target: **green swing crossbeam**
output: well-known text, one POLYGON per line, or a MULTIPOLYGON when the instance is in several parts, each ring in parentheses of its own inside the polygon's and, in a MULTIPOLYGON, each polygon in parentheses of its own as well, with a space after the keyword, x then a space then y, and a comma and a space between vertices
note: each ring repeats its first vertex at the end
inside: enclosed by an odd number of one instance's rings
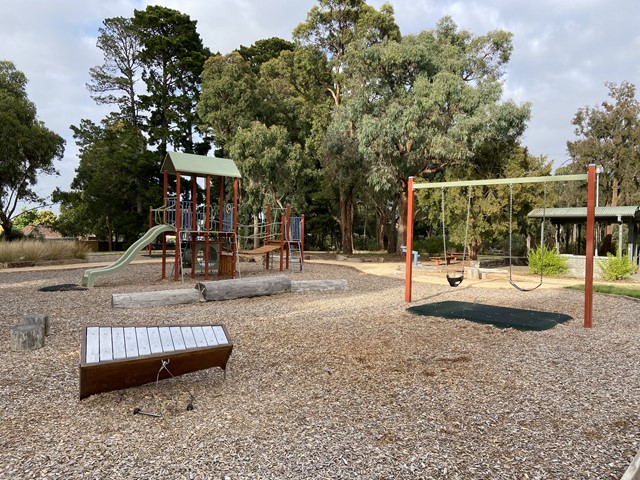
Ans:
POLYGON ((570 175, 547 176, 533 177, 524 177, 482 180, 455 181, 445 182, 433 182, 413 183, 413 190, 422 189, 444 188, 457 187, 481 186, 496 185, 506 185, 532 183, 565 182, 570 181, 587 181, 589 174, 574 174, 570 175))

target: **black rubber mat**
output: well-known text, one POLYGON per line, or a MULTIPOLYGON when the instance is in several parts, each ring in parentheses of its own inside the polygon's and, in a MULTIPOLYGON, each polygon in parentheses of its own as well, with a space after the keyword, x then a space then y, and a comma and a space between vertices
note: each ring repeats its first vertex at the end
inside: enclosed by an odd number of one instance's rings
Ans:
POLYGON ((408 308, 409 312, 419 315, 437 317, 449 319, 462 319, 479 323, 490 324, 502 328, 514 328, 520 330, 544 330, 552 328, 559 323, 572 319, 569 315, 557 313, 504 307, 474 303, 453 301, 442 301, 444 302, 431 303, 408 308))
POLYGON ((39 291, 46 292, 70 291, 81 290, 87 290, 87 288, 74 284, 61 284, 59 285, 55 285, 43 287, 39 289, 39 291))

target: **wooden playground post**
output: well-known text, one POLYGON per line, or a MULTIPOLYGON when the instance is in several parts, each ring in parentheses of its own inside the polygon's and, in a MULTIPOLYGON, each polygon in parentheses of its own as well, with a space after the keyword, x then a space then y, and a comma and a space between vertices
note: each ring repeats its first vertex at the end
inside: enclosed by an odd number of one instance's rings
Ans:
POLYGON ((210 204, 211 194, 210 196, 211 176, 206 174, 205 181, 205 225, 204 223, 205 231, 205 255, 204 259, 205 265, 205 271, 204 276, 205 280, 208 280, 209 269, 210 259, 210 251, 209 253, 210 245, 210 219, 211 211, 210 204))
POLYGON ((284 226, 285 227, 284 231, 284 235, 286 239, 286 245, 287 251, 285 265, 285 267, 288 271, 289 267, 289 259, 290 245, 289 243, 291 239, 290 222, 290 205, 287 205, 286 210, 286 222, 284 226))
POLYGON ((181 209, 181 203, 180 172, 176 171, 176 209, 175 207, 176 216, 175 220, 176 226, 176 237, 174 251, 174 281, 178 281, 180 272, 180 253, 181 248, 180 241, 181 219, 182 214, 181 209))
MULTIPOLYGON (((165 169, 163 173, 163 185, 164 195, 163 216, 163 220, 166 225, 167 221, 168 195, 168 170, 165 169)), ((166 231, 162 236, 162 279, 164 280, 166 277, 166 252, 167 248, 166 235, 166 231)))
POLYGON ((197 200, 196 196, 197 188, 197 177, 194 173, 192 176, 192 209, 191 232, 190 236, 191 244, 191 278, 194 279, 195 277, 196 254, 197 232, 197 200))
POLYGON ((224 199, 225 179, 221 176, 219 179, 219 221, 218 228, 219 234, 218 234, 219 263, 219 273, 226 273, 226 265, 223 260, 224 256, 223 241, 224 243, 224 199))
POLYGON ((238 201, 239 183, 239 179, 235 177, 233 186, 234 200, 233 220, 232 241, 232 268, 231 277, 235 278, 236 271, 237 253, 237 236, 236 238, 238 223, 238 201))
POLYGON ((285 215, 283 212, 281 215, 281 222, 280 243, 280 270, 282 273, 283 269, 283 265, 284 257, 283 259, 285 245, 284 241, 285 231, 285 215))

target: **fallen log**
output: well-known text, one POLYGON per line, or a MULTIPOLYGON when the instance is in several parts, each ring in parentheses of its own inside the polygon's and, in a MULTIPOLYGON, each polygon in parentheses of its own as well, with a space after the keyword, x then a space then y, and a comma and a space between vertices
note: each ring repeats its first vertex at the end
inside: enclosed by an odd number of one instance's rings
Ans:
POLYGON ((206 301, 216 301, 250 297, 272 295, 291 291, 291 280, 283 275, 278 276, 261 277, 203 282, 198 283, 195 288, 201 292, 206 301))
POLYGON ((198 303, 201 299, 199 290, 187 289, 177 289, 175 290, 168 290, 118 294, 112 294, 112 308, 139 308, 157 306, 198 303))
POLYGON ((348 284, 346 280, 342 279, 337 279, 333 280, 297 280, 291 281, 291 292, 304 292, 327 291, 344 291, 348 289, 348 284))

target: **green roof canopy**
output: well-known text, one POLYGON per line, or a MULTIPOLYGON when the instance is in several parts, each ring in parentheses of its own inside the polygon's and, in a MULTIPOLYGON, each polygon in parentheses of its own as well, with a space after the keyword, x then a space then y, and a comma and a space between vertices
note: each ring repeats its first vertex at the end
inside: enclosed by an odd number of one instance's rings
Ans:
MULTIPOLYGON (((584 223, 586 218, 587 212, 586 207, 570 207, 566 208, 548 208, 544 210, 540 208, 532 210, 528 215, 529 218, 541 218, 545 217, 553 223, 584 223)), ((626 223, 634 221, 636 222, 640 221, 640 206, 619 206, 615 207, 599 207, 595 208, 595 221, 616 223, 620 221, 626 223)))
POLYGON ((234 161, 230 159, 175 152, 168 152, 161 167, 161 172, 167 171, 171 174, 176 174, 176 171, 182 174, 190 174, 198 176, 204 176, 209 175, 223 177, 241 178, 241 175, 234 161))

